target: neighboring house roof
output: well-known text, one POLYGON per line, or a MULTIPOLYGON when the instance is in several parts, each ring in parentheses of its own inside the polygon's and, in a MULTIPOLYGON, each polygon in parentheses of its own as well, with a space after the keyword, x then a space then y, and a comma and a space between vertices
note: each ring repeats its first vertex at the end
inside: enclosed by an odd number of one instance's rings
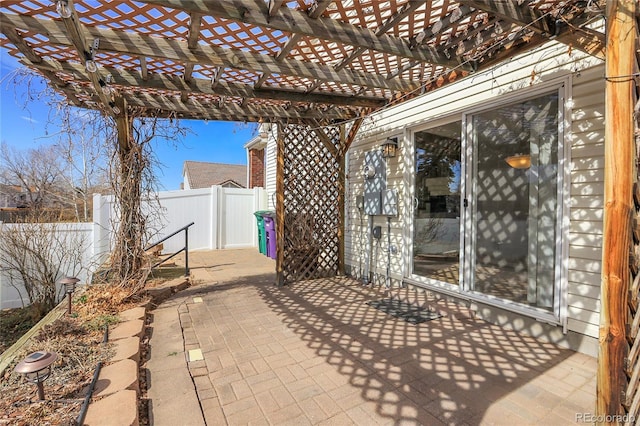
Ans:
POLYGON ((206 188, 215 185, 229 184, 231 182, 235 183, 238 187, 247 187, 247 167, 244 165, 235 165, 231 164, 215 163, 192 161, 184 161, 183 175, 188 182, 191 189, 206 188))

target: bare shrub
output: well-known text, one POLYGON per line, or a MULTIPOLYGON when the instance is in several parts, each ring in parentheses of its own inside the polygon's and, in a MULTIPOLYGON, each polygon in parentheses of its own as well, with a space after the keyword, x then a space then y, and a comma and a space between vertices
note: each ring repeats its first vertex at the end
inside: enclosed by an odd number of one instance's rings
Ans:
POLYGON ((13 287, 20 293, 23 305, 30 304, 33 308, 35 315, 42 316, 53 308, 62 296, 58 293, 56 282, 65 275, 77 275, 85 268, 82 264, 83 254, 88 248, 86 238, 78 232, 69 232, 69 224, 51 223, 44 223, 40 217, 17 224, 1 224, 0 229, 0 266, 13 287))

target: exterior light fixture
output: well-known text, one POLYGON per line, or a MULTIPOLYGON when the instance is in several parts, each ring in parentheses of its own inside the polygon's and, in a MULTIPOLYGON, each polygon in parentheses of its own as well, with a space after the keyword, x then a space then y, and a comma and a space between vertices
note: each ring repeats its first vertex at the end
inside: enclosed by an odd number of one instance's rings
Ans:
POLYGON ((85 61, 85 67, 88 72, 93 73, 97 72, 97 65, 95 61, 92 59, 90 58, 85 61))
POLYGON ((385 142, 381 145, 382 149, 382 156, 385 158, 392 158, 396 156, 396 152, 398 147, 398 139, 396 138, 387 138, 385 142))
POLYGON ((511 156, 505 158, 506 163, 511 167, 517 169, 528 169, 531 164, 531 158, 529 154, 519 154, 511 156))
POLYGON ((97 72, 98 69, 97 64, 94 59, 95 58, 95 54, 98 49, 99 45, 99 38, 95 38, 92 45, 89 49, 89 52, 85 52, 85 67, 88 72, 93 73, 97 72))
POLYGON ((60 17, 66 19, 71 17, 72 15, 72 11, 70 7, 69 8, 68 0, 57 0, 56 3, 56 10, 60 17))
POLYGON ((107 83, 101 79, 100 78, 98 82, 100 86, 103 93, 107 96, 109 96, 111 93, 111 89, 107 83))
POLYGON ((271 123, 261 123, 259 129, 259 136, 263 139, 267 139, 269 134, 271 131, 271 123))
POLYGON ((68 301, 68 305, 67 314, 70 315, 72 310, 72 293, 75 291, 76 283, 80 281, 77 277, 65 277, 58 282, 65 286, 65 292, 67 295, 68 301))
POLYGON ((29 354, 26 358, 16 365, 14 369, 15 372, 24 375, 26 380, 37 385, 38 395, 40 401, 45 400, 43 383, 51 374, 52 368, 52 364, 57 360, 58 356, 55 352, 39 351, 29 354))
MULTIPOLYGON (((121 113, 121 109, 115 104, 116 103, 112 101, 108 103, 110 108, 111 106, 113 113, 117 115, 121 113)), ((144 125, 144 121, 142 124, 144 125)))

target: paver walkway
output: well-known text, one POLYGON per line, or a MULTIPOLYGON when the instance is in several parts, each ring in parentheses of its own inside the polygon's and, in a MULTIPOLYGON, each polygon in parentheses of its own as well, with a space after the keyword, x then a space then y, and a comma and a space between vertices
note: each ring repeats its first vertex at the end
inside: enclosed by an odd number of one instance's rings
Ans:
POLYGON ((346 278, 314 280, 280 288, 274 286, 273 262, 253 250, 227 250, 189 255, 203 282, 177 295, 157 309, 154 324, 172 312, 184 333, 156 333, 156 325, 150 342, 153 361, 149 363, 154 424, 267 425, 346 424, 472 424, 571 424, 594 412, 596 359, 476 320, 457 304, 406 289, 395 291, 392 296, 437 310, 443 317, 414 326, 372 308, 365 302, 385 298, 384 293, 346 278), (191 385, 180 413, 196 411, 193 398, 197 395, 202 412, 199 420, 177 416, 175 400, 183 395, 181 387, 191 385), (178 354, 156 353, 160 337, 164 346, 172 344, 178 354), (173 383, 173 388, 159 389, 159 383, 173 383), (172 367, 163 369, 162 357, 172 367), (192 380, 186 380, 187 364, 192 380), (182 367, 172 360, 181 357, 182 367))

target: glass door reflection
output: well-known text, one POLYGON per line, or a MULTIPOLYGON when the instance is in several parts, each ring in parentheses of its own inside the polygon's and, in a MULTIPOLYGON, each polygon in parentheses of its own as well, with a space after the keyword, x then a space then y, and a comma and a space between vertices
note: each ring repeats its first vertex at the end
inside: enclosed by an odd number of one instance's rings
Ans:
POLYGON ((413 274, 451 284, 459 284, 460 247, 461 161, 461 120, 415 133, 415 162, 416 166, 415 181, 413 255, 413 274))

